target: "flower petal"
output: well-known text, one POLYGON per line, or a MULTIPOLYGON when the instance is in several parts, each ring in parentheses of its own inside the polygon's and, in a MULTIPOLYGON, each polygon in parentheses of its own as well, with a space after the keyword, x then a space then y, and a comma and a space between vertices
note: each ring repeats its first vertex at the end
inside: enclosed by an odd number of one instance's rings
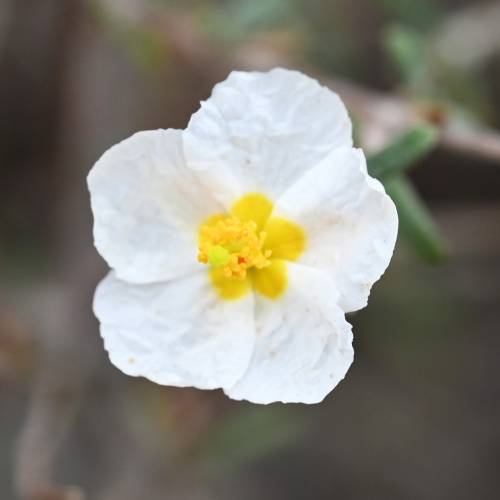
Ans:
POLYGON ((256 223, 259 230, 261 230, 265 224, 273 210, 273 203, 265 196, 259 193, 248 193, 236 201, 236 202, 231 209, 231 214, 239 219, 240 221, 245 222, 252 220, 256 223))
POLYGON ((282 296, 286 289, 288 282, 286 261, 273 259, 268 267, 261 269, 252 269, 250 272, 250 277, 252 284, 257 292, 270 299, 276 299, 282 296))
POLYGON ((251 285, 248 276, 244 279, 232 279, 225 276, 222 268, 212 268, 210 271, 210 276, 212 284, 222 299, 229 300, 235 300, 239 299, 251 291, 251 285))
POLYGON ((319 271, 296 264, 287 263, 289 275, 289 286, 284 296, 278 301, 270 301, 256 295, 256 329, 257 335, 254 351, 247 371, 235 385, 223 389, 231 398, 265 404, 278 401, 288 402, 316 403, 321 401, 344 377, 353 359, 351 326, 346 322, 343 312, 336 303, 336 290, 330 278, 319 271))
POLYGON ((115 269, 119 278, 138 283, 160 281, 178 276, 199 268, 197 261, 197 233, 199 225, 208 214, 224 211, 221 207, 198 181, 194 172, 185 166, 182 148, 182 132, 175 130, 158 130, 137 133, 107 151, 89 173, 88 182, 94 219, 94 238, 97 249, 111 267, 115 269))
POLYGON ((272 258, 289 260, 294 261, 301 255, 306 247, 306 236, 300 226, 286 219, 275 217, 271 217, 267 222, 264 228, 266 233, 265 248, 272 251, 272 258))
POLYGON ((143 376, 161 385, 190 386, 206 389, 211 389, 234 384, 247 367, 253 346, 255 329, 253 318, 254 308, 253 294, 249 293, 238 301, 224 301, 219 298, 211 283, 208 272, 202 271, 172 281, 154 284, 134 285, 117 279, 113 271, 98 285, 94 301, 94 311, 101 324, 100 331, 112 363, 125 373, 134 376, 143 376))
POLYGON ((184 134, 184 147, 188 164, 195 169, 206 172, 204 180, 228 208, 236 198, 249 191, 258 191, 274 199, 335 148, 352 145, 352 126, 344 105, 335 93, 300 72, 277 68, 269 72, 232 72, 226 80, 214 87, 211 97, 201 104, 201 109, 193 115, 184 134))
POLYGON ((284 214, 298 224, 306 231, 307 249, 299 258, 300 263, 328 271, 333 278, 340 295, 339 304, 345 312, 352 312, 366 306, 371 287, 381 276, 390 262, 397 236, 398 218, 394 203, 386 194, 382 185, 367 174, 365 158, 360 149, 340 148, 332 153, 313 169, 306 174, 275 203, 275 214, 284 214))

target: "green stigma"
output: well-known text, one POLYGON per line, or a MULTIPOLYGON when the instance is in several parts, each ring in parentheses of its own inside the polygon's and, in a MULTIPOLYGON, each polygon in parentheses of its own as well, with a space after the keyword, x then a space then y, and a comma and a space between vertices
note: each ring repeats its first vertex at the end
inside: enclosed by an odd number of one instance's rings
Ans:
POLYGON ((212 266, 216 267, 223 266, 228 263, 230 255, 229 251, 225 248, 219 245, 215 245, 209 248, 208 255, 208 263, 212 266))

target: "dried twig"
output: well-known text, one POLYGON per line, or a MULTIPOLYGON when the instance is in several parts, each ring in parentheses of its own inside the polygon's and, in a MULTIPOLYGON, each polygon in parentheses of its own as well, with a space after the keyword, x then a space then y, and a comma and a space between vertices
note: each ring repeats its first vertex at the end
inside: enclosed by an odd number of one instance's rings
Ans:
POLYGON ((439 103, 420 102, 394 94, 386 94, 365 88, 346 79, 327 77, 295 60, 292 54, 279 48, 270 47, 265 40, 251 40, 247 44, 232 51, 225 60, 221 58, 219 53, 200 35, 195 22, 189 13, 181 12, 171 16, 157 23, 156 27, 173 55, 184 64, 203 72, 216 82, 226 75, 233 68, 265 70, 278 66, 296 67, 316 76, 322 83, 338 93, 344 100, 351 114, 362 126, 360 139, 364 148, 371 152, 383 147, 393 138, 406 129, 422 123, 429 123, 440 128, 440 146, 444 152, 464 154, 485 161, 500 163, 500 132, 486 128, 466 128, 449 120, 439 103))
POLYGON ((350 111, 362 122, 362 137, 363 145, 369 150, 375 150, 380 148, 405 129, 425 122, 437 126, 440 130, 440 145, 443 151, 455 154, 460 153, 486 161, 500 163, 500 133, 494 130, 486 128, 466 128, 457 126, 452 122, 447 121, 446 116, 439 106, 427 103, 415 102, 405 98, 392 95, 386 95, 365 89, 345 80, 322 78, 323 83, 335 90, 341 95, 350 111))
MULTIPOLYGON (((32 309, 33 317, 32 331, 37 334, 40 347, 41 357, 30 406, 19 441, 15 478, 17 492, 22 500, 79 500, 84 497, 79 488, 58 486, 55 480, 54 470, 58 451, 74 419, 88 382, 97 370, 100 352, 97 338, 88 334, 96 328, 90 313, 90 289, 99 270, 99 262, 87 252, 75 251, 67 245, 68 252, 58 263, 58 276, 52 284, 44 286, 31 295, 26 301, 32 309), (73 269, 72 273, 63 272, 67 265, 73 269)), ((66 59, 73 47, 71 43, 76 20, 80 20, 80 1, 62 5, 52 0, 45 0, 39 8, 49 7, 54 14, 47 22, 53 23, 52 31, 56 32, 62 47, 58 67, 61 71, 60 78, 66 77, 62 70, 66 65, 66 59)), ((75 196, 68 198, 64 211, 75 214, 82 212, 72 204, 77 203, 75 196)), ((75 241, 74 233, 66 240, 75 241)), ((83 227, 74 221, 81 232, 83 227)), ((80 249, 88 247, 80 244, 80 249)))

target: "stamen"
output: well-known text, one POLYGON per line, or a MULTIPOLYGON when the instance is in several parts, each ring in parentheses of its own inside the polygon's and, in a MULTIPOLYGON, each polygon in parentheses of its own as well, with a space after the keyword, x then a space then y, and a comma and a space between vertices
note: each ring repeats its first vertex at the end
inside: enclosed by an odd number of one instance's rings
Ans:
POLYGON ((260 270, 270 265, 271 250, 264 250, 263 247, 266 236, 264 231, 257 232, 257 224, 253 221, 241 222, 237 217, 231 216, 220 220, 211 225, 202 225, 198 257, 199 262, 222 268, 224 276, 230 278, 245 279, 248 269, 254 267, 260 270))

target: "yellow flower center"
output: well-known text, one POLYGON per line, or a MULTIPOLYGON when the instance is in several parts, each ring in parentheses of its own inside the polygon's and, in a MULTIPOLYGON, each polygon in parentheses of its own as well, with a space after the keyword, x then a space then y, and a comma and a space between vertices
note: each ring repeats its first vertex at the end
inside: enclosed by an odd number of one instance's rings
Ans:
POLYGON ((229 214, 216 214, 210 217, 201 225, 198 236, 199 242, 198 261, 209 265, 212 284, 222 298, 230 300, 238 299, 253 288, 260 294, 272 299, 278 298, 285 292, 287 285, 287 276, 286 261, 295 261, 305 249, 306 239, 303 230, 296 224, 285 219, 271 216, 273 204, 267 197, 258 193, 250 193, 239 199, 232 208, 229 214))
POLYGON ((216 268, 222 268, 224 276, 228 278, 245 279, 247 275, 247 269, 254 267, 258 269, 263 269, 271 264, 270 258, 272 250, 264 250, 263 246, 266 235, 265 231, 258 231, 257 224, 252 220, 244 222, 234 216, 230 216, 224 219, 219 220, 213 225, 202 225, 199 249, 198 261, 216 268))

